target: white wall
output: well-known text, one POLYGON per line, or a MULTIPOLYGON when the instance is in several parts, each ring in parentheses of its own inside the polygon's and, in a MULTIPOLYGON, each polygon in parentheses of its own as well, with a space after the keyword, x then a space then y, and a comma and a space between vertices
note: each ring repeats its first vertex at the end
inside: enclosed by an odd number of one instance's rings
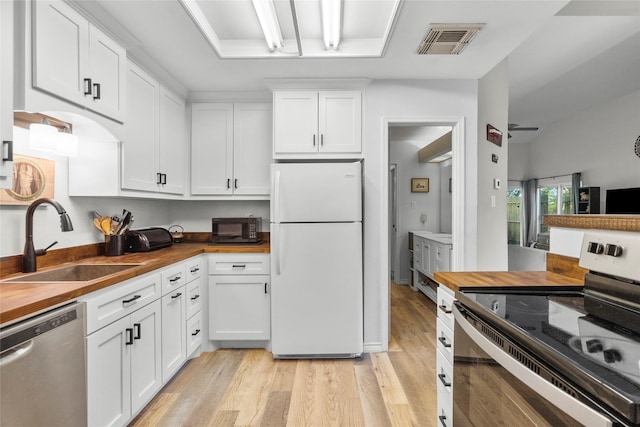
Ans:
POLYGON ((451 159, 440 163, 440 233, 452 233, 452 193, 450 180, 453 179, 452 174, 452 165, 451 159))
POLYGON ((507 226, 507 175, 508 153, 507 132, 508 122, 508 73, 507 62, 503 61, 479 81, 478 94, 478 153, 477 158, 469 158, 469 162, 477 162, 477 252, 477 270, 507 271, 508 267, 507 226), (502 146, 494 144, 486 139, 486 124, 490 124, 503 131, 502 146), (494 188, 494 179, 499 179, 502 185, 500 189, 494 188), (494 163, 491 158, 493 154, 498 155, 498 162, 494 163))
POLYGON ((612 101, 590 107, 568 119, 545 128, 536 139, 527 144, 528 148, 514 150, 510 155, 510 163, 528 165, 526 175, 516 173, 517 171, 510 168, 509 179, 523 179, 570 174, 574 172, 581 172, 584 186, 601 186, 601 212, 604 212, 606 189, 640 186, 640 160, 633 152, 633 144, 640 134, 640 91, 636 91, 612 101))
MULTIPOLYGON (((363 148, 364 162, 363 175, 364 197, 364 304, 365 329, 364 333, 366 349, 386 345, 388 322, 388 277, 388 201, 387 196, 388 148, 385 144, 385 120, 455 118, 464 120, 466 130, 465 141, 468 158, 473 160, 477 143, 477 94, 477 80, 400 81, 381 80, 372 82, 364 91, 363 104, 363 148)), ((469 242, 469 253, 465 253, 465 270, 475 263, 475 229, 466 227, 463 238, 469 242)), ((475 190, 464 193, 466 205, 465 219, 475 217, 475 190)), ((475 188, 475 161, 469 160, 465 184, 469 188, 475 188)))

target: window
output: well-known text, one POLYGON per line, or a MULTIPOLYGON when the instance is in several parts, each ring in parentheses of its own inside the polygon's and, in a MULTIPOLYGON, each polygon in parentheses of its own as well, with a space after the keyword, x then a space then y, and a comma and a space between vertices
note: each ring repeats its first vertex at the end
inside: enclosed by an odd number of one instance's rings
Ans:
POLYGON ((509 183, 509 187, 507 191, 507 208, 508 244, 520 245, 521 239, 521 217, 522 195, 522 185, 518 182, 516 183, 509 183))
POLYGON ((537 239, 540 248, 549 249, 549 227, 543 224, 544 215, 549 214, 570 214, 573 212, 572 205, 572 197, 571 176, 554 178, 542 179, 538 181, 537 201, 538 207, 538 214, 537 225, 538 230, 537 239))

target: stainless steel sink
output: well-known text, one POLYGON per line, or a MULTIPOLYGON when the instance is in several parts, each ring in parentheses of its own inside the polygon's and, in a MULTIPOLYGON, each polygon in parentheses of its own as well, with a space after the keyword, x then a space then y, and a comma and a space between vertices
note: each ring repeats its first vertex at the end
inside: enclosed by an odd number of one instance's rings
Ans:
POLYGON ((1 280, 0 283, 17 282, 81 282, 94 280, 132 268, 142 264, 77 264, 40 272, 33 273, 11 279, 1 280))

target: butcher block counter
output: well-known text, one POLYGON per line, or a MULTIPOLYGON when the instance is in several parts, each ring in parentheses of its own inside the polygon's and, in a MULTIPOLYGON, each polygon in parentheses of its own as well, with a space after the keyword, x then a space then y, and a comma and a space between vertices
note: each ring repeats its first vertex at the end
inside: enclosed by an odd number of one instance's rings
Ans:
POLYGON ((516 272, 435 272, 434 277, 437 282, 456 292, 462 289, 484 287, 512 287, 525 286, 529 287, 536 286, 544 287, 555 286, 570 286, 583 287, 583 279, 575 278, 549 271, 518 271, 516 272))
POLYGON ((210 245, 206 242, 190 243, 178 243, 169 247, 149 252, 133 253, 127 253, 121 256, 108 257, 104 256, 92 256, 68 262, 60 261, 54 265, 48 265, 42 260, 50 254, 38 258, 38 272, 45 271, 69 265, 86 264, 140 264, 131 268, 95 280, 75 282, 1 282, 5 280, 22 276, 22 273, 7 274, 12 272, 12 261, 15 265, 15 260, 3 261, 0 285, 0 324, 4 324, 42 311, 68 301, 72 301, 81 296, 175 263, 205 253, 270 253, 270 245, 268 241, 258 245, 210 245), (46 267, 40 267, 41 263, 46 267))

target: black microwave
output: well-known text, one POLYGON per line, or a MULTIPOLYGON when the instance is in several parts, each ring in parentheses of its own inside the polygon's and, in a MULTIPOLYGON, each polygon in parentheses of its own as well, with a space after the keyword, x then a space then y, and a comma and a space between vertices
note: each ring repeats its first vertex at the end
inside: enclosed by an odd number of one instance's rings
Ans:
POLYGON ((212 241, 214 244, 237 243, 260 243, 259 235, 261 222, 261 218, 253 217, 237 217, 233 218, 212 218, 212 241))

